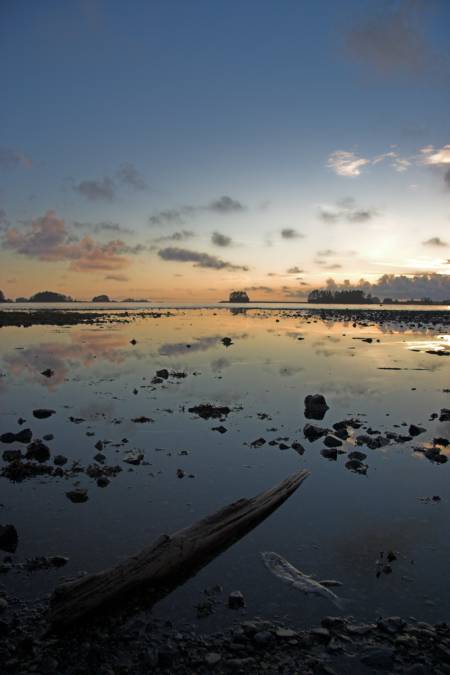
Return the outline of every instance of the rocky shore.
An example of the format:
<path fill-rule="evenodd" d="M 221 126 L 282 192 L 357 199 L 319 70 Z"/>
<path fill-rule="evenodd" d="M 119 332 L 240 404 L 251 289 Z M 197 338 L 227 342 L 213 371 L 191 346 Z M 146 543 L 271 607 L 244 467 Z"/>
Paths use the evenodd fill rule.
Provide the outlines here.
<path fill-rule="evenodd" d="M 174 626 L 169 622 L 158 621 L 148 612 L 137 613 L 132 618 L 115 615 L 95 619 L 63 634 L 47 634 L 44 603 L 32 605 L 0 595 L 0 665 L 2 673 L 14 675 L 36 674 L 81 675 L 92 673 L 99 675 L 114 675 L 160 673 L 165 675 L 195 673 L 199 675 L 234 673 L 258 674 L 267 673 L 314 675 L 389 673 L 408 673 L 412 675 L 442 675 L 450 672 L 450 626 L 446 623 L 432 625 L 412 618 L 386 617 L 369 624 L 358 622 L 350 617 L 325 616 L 319 625 L 306 631 L 279 622 L 239 615 L 230 628 L 216 633 L 202 633 L 193 625 Z"/>

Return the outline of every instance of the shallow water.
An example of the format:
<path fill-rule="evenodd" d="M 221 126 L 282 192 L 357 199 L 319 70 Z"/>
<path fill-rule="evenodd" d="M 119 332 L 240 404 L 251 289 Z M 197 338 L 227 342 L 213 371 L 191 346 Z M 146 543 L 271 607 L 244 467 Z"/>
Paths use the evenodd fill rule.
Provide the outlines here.
<path fill-rule="evenodd" d="M 319 579 L 337 579 L 344 585 L 335 592 L 349 600 L 347 613 L 369 620 L 381 614 L 413 615 L 431 621 L 449 619 L 450 587 L 447 578 L 450 555 L 449 464 L 434 464 L 412 448 L 438 437 L 449 437 L 450 422 L 430 421 L 430 414 L 450 406 L 449 358 L 426 354 L 426 350 L 450 345 L 450 337 L 436 327 L 413 331 L 390 324 L 356 327 L 342 322 L 307 319 L 292 312 L 253 310 L 238 314 L 222 309 L 177 310 L 169 317 L 90 326 L 2 328 L 0 334 L 0 433 L 18 430 L 17 418 L 23 416 L 36 437 L 54 433 L 51 449 L 85 465 L 92 464 L 97 440 L 112 441 L 104 449 L 108 464 L 120 464 L 124 470 L 103 490 L 85 474 L 71 480 L 41 476 L 17 484 L 0 477 L 0 522 L 16 525 L 20 543 L 13 560 L 57 553 L 71 558 L 65 569 L 27 574 L 12 571 L 0 577 L 0 582 L 23 598 L 33 598 L 51 591 L 60 577 L 98 570 L 131 555 L 161 533 L 174 531 L 236 499 L 255 494 L 303 467 L 312 475 L 276 513 L 153 609 L 157 616 L 196 622 L 196 605 L 205 601 L 204 589 L 219 583 L 225 589 L 212 616 L 200 622 L 221 625 L 236 616 L 225 607 L 228 592 L 239 588 L 245 595 L 248 614 L 286 618 L 299 625 L 309 625 L 338 610 L 321 598 L 306 598 L 270 575 L 260 559 L 260 551 L 275 550 L 303 572 Z M 426 427 L 427 431 L 410 442 L 375 449 L 359 448 L 368 455 L 368 475 L 356 475 L 345 468 L 345 454 L 333 462 L 321 456 L 322 440 L 310 444 L 301 433 L 307 421 L 326 427 L 350 416 L 377 430 L 406 433 L 410 422 Z M 323 392 L 330 407 L 323 421 L 305 420 L 303 402 L 306 394 Z M 233 408 L 225 421 L 200 419 L 186 410 L 191 406 L 208 402 Z M 306 449 L 304 454 L 267 444 L 253 449 L 250 443 L 257 438 L 299 440 Z M 64 494 L 77 482 L 89 490 L 89 501 L 73 505 Z M 391 574 L 376 575 L 379 553 L 396 551 Z M 185 372 L 187 377 L 151 384 L 159 368 Z M 128 449 L 143 450 L 146 464 L 133 467 L 121 461 Z M 33 408 L 53 408 L 57 413 L 44 421 L 32 417 Z M 141 425 L 130 421 L 144 414 L 155 422 Z M 442 498 L 439 503 L 420 501 L 435 494 Z M 228 430 L 223 435 L 211 429 L 222 423 Z M 220 338 L 230 336 L 234 344 L 225 348 Z M 51 379 L 40 375 L 47 367 L 55 371 Z M 371 345 L 354 337 L 373 337 Z M 20 446 L 1 445 L 0 451 Z M 187 473 L 178 479 L 177 468 Z M 71 423 L 69 416 L 85 420 Z M 354 449 L 350 440 L 343 449 Z"/>

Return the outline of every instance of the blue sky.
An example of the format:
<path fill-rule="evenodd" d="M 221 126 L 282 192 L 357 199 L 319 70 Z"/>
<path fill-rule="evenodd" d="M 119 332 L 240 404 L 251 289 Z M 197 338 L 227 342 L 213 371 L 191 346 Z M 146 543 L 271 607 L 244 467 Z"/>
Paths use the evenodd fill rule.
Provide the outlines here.
<path fill-rule="evenodd" d="M 299 297 L 331 276 L 339 283 L 366 278 L 373 283 L 384 273 L 448 275 L 450 228 L 450 61 L 449 57 L 450 5 L 443 1 L 243 1 L 124 2 L 100 0 L 39 1 L 4 0 L 0 9 L 0 55 L 3 98 L 0 113 L 0 216 L 2 236 L 0 287 L 10 296 L 28 294 L 50 284 L 82 297 L 92 288 L 119 297 L 142 293 L 160 299 L 185 299 L 187 286 L 196 299 L 212 299 L 237 286 L 270 288 L 266 297 Z M 225 267 L 184 254 L 159 255 L 167 247 L 204 254 L 231 264 Z M 211 206 L 225 195 L 241 207 L 227 210 Z M 218 246 L 210 239 L 215 231 L 231 240 Z M 293 277 L 285 271 L 293 266 L 306 271 Z M 161 241 L 182 231 L 191 233 L 180 239 Z M 158 219 L 158 213 L 172 211 L 172 219 Z M 364 162 L 353 168 L 352 158 Z"/>

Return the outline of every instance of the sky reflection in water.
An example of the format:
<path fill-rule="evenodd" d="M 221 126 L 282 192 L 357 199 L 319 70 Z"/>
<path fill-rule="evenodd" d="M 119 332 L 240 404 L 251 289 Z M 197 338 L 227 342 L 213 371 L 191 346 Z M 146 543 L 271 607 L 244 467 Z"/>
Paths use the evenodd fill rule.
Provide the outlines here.
<path fill-rule="evenodd" d="M 54 433 L 51 449 L 85 465 L 92 463 L 97 440 L 112 441 L 105 448 L 108 464 L 121 464 L 124 470 L 103 490 L 82 473 L 77 480 L 89 490 L 89 502 L 74 505 L 64 496 L 77 479 L 35 478 L 16 485 L 1 479 L 0 521 L 14 523 L 20 535 L 16 559 L 56 553 L 71 557 L 63 575 L 97 570 L 132 554 L 162 532 L 171 532 L 241 496 L 251 496 L 301 467 L 313 472 L 301 489 L 267 521 L 153 609 L 158 615 L 196 620 L 195 606 L 204 600 L 203 588 L 220 583 L 226 592 L 242 589 L 250 614 L 287 616 L 297 624 L 311 624 L 334 609 L 321 599 L 307 599 L 271 577 L 260 561 L 259 551 L 275 550 L 304 572 L 344 583 L 338 592 L 350 600 L 349 613 L 371 619 L 380 614 L 417 615 L 433 621 L 444 619 L 450 611 L 450 586 L 445 582 L 449 557 L 449 464 L 435 465 L 411 448 L 439 436 L 448 438 L 450 423 L 429 420 L 430 414 L 450 405 L 449 358 L 425 353 L 449 344 L 450 338 L 439 330 L 393 330 L 393 325 L 358 327 L 334 321 L 309 320 L 261 311 L 234 313 L 224 310 L 176 311 L 172 317 L 101 326 L 1 328 L 0 364 L 1 432 L 18 430 L 16 419 L 23 416 L 36 437 Z M 411 422 L 427 428 L 427 432 L 409 443 L 372 450 L 363 447 L 369 467 L 366 477 L 345 469 L 346 455 L 330 462 L 321 456 L 322 442 L 309 443 L 303 436 L 305 395 L 322 392 L 331 406 L 320 426 L 329 426 L 343 418 L 356 417 L 374 429 L 404 433 Z M 4 575 L 1 581 L 25 598 L 51 591 L 62 571 Z M 206 401 L 234 408 L 225 421 L 197 419 L 187 408 Z M 251 442 L 258 438 L 298 440 L 307 448 L 303 455 L 271 445 L 252 449 Z M 398 553 L 391 575 L 375 576 L 377 557 L 391 549 Z M 141 449 L 148 464 L 132 467 L 121 462 L 126 450 Z M 160 367 L 188 374 L 153 385 L 152 379 Z M 216 624 L 235 618 L 221 603 L 207 623 Z M 46 420 L 33 419 L 32 410 L 38 407 L 54 408 L 57 414 Z M 142 415 L 152 418 L 153 424 L 135 424 L 131 420 Z M 440 503 L 420 502 L 420 498 L 441 495 Z M 225 435 L 211 429 L 221 423 L 228 429 Z M 234 344 L 225 348 L 220 339 L 231 336 Z M 50 379 L 40 374 L 48 367 L 55 372 Z M 373 337 L 371 345 L 353 337 Z M 186 478 L 177 478 L 178 467 L 186 471 Z M 86 420 L 74 425 L 69 416 Z M 126 437 L 128 444 L 114 448 Z"/>

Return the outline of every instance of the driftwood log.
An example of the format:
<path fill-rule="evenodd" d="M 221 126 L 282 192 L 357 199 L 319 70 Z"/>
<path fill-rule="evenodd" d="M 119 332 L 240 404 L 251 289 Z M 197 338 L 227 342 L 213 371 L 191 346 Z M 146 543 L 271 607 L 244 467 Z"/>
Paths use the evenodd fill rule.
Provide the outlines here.
<path fill-rule="evenodd" d="M 250 499 L 241 499 L 184 529 L 178 531 L 170 536 L 162 535 L 154 543 L 137 554 L 112 568 L 64 583 L 57 587 L 51 597 L 48 618 L 51 626 L 57 629 L 76 622 L 81 618 L 107 604 L 124 598 L 129 600 L 133 592 L 149 589 L 156 592 L 162 588 L 167 592 L 167 586 L 172 589 L 194 574 L 208 562 L 251 530 L 275 510 L 295 491 L 308 475 L 308 471 L 303 470 L 292 475 L 275 486 Z"/>

